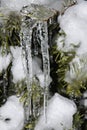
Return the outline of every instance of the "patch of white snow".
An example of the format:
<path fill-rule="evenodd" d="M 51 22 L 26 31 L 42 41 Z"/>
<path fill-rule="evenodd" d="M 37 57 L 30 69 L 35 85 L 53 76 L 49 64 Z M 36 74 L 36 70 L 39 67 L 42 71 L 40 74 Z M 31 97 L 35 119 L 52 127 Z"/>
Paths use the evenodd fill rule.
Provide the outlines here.
<path fill-rule="evenodd" d="M 21 102 L 20 104 L 19 98 L 15 97 L 17 96 L 12 96 L 10 97 L 9 97 L 6 103 L 1 107 L 0 108 L 0 130 L 22 130 L 24 123 L 24 110 L 22 104 Z"/>
<path fill-rule="evenodd" d="M 39 119 L 38 123 L 36 125 L 35 130 L 53 130 L 51 129 L 58 130 L 64 130 L 64 128 L 67 130 L 71 128 L 72 128 L 73 120 L 73 115 L 76 113 L 77 109 L 77 108 L 74 102 L 73 101 L 66 98 L 56 93 L 49 101 L 47 109 L 47 123 L 45 123 L 44 119 L 44 115 L 42 115 Z"/>

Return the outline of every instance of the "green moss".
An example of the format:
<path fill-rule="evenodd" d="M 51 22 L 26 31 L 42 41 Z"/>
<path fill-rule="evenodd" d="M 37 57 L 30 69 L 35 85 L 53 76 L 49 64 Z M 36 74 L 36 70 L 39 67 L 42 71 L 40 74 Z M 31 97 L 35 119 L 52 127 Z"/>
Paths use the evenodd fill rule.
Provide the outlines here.
<path fill-rule="evenodd" d="M 77 112 L 74 116 L 73 123 L 73 129 L 79 129 L 83 123 L 83 116 L 85 115 L 80 114 L 80 112 L 78 110 Z"/>
<path fill-rule="evenodd" d="M 6 18 L 6 19 L 1 18 L 3 19 L 3 23 L 0 29 L 0 46 L 2 46 L 6 48 L 6 50 L 9 50 L 9 46 L 17 46 L 15 45 L 19 46 L 20 44 L 20 39 L 19 35 L 21 24 L 21 16 L 15 12 L 10 12 Z"/>
<path fill-rule="evenodd" d="M 61 92 L 66 93 L 65 90 L 66 92 L 66 88 L 68 84 L 64 79 L 65 79 L 65 75 L 69 67 L 69 63 L 71 62 L 75 55 L 75 53 L 73 52 L 68 52 L 70 53 L 59 51 L 61 50 L 58 50 L 57 46 L 54 46 L 52 50 L 51 54 L 53 57 L 53 64 L 51 68 L 52 78 L 53 76 L 53 81 L 57 82 L 56 83 L 55 86 L 56 84 L 57 90 L 59 93 L 63 93 Z"/>
<path fill-rule="evenodd" d="M 57 46 L 54 46 L 52 50 L 51 54 L 53 57 L 53 63 L 51 69 L 51 74 L 53 78 L 54 83 L 55 81 L 54 87 L 56 87 L 56 91 L 60 93 L 60 94 L 64 94 L 66 95 L 78 97 L 81 96 L 82 92 L 81 91 L 86 89 L 87 87 L 86 88 L 87 84 L 86 86 L 87 82 L 87 78 L 83 75 L 83 76 L 80 77 L 82 78 L 75 78 L 74 81 L 73 79 L 71 83 L 66 82 L 65 80 L 65 76 L 66 72 L 70 69 L 69 64 L 75 56 L 75 52 L 64 52 L 60 50 L 59 51 Z M 79 77 L 79 74 L 80 76 L 82 72 L 78 70 L 78 67 L 75 67 L 75 72 L 77 76 L 75 77 Z"/>
<path fill-rule="evenodd" d="M 29 129 L 34 130 L 35 125 L 38 118 L 39 117 L 38 112 L 41 107 L 43 104 L 43 88 L 41 88 L 37 80 L 34 79 L 33 84 L 32 82 L 32 87 L 30 91 L 30 93 L 27 89 L 26 79 L 23 79 L 25 80 L 18 82 L 20 83 L 15 84 L 15 88 L 16 88 L 17 95 L 20 95 L 21 96 L 20 101 L 24 103 L 24 107 L 28 106 L 30 100 L 30 96 L 28 95 L 31 95 L 32 111 L 32 115 L 30 115 L 29 119 L 25 125 L 24 130 L 28 130 Z M 33 106 L 35 108 L 35 112 L 33 115 Z"/>

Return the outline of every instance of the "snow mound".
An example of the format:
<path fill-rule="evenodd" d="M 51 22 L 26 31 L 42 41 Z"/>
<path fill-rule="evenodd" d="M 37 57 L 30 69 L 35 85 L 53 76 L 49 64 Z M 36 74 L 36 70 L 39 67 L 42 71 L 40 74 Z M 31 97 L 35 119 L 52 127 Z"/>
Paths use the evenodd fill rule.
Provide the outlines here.
<path fill-rule="evenodd" d="M 17 96 L 12 96 L 10 97 L 9 97 L 7 101 L 0 109 L 0 130 L 22 130 L 24 123 L 24 110 L 22 105 L 19 101 L 19 98 L 15 97 Z"/>
<path fill-rule="evenodd" d="M 64 50 L 65 49 L 66 51 L 71 49 L 75 49 L 74 45 L 78 45 L 79 43 L 80 47 L 77 49 L 76 50 L 77 55 L 80 55 L 86 52 L 87 52 L 87 48 L 86 44 L 87 44 L 86 42 L 87 38 L 86 36 L 87 32 L 87 10 L 86 12 L 87 8 L 87 1 L 83 1 L 85 2 L 82 2 L 69 8 L 65 11 L 64 15 L 60 16 L 59 21 L 61 29 L 65 32 L 66 36 L 64 37 L 65 39 L 65 43 L 64 47 L 61 45 L 61 47 L 62 48 L 59 48 Z M 60 44 L 63 44 L 62 43 L 58 41 L 58 45 L 60 45 Z"/>
<path fill-rule="evenodd" d="M 73 116 L 76 112 L 77 110 L 77 108 L 74 102 L 73 101 L 66 98 L 56 93 L 49 101 L 48 107 L 47 110 L 47 123 L 45 123 L 44 119 L 44 115 L 42 115 L 39 119 L 38 123 L 36 125 L 35 130 L 53 130 L 51 129 L 58 130 L 64 130 L 64 128 L 67 130 L 71 128 L 72 128 Z"/>
<path fill-rule="evenodd" d="M 70 69 L 69 70 L 66 74 L 65 80 L 68 82 L 74 81 L 72 80 L 75 79 L 79 80 L 84 76 L 85 79 L 87 76 L 87 57 L 86 59 L 87 55 L 87 34 L 86 36 L 87 32 L 87 1 L 82 1 L 84 2 L 79 2 L 79 3 L 73 6 L 72 6 L 65 11 L 64 15 L 60 16 L 59 18 L 60 28 L 61 28 L 60 32 L 62 33 L 62 29 L 65 33 L 65 35 L 59 36 L 57 40 L 58 49 L 63 51 L 66 52 L 75 51 L 76 53 L 75 57 L 69 65 L 70 65 Z M 77 76 L 77 74 L 79 71 L 80 73 Z M 78 72 L 74 71 L 77 70 Z"/>

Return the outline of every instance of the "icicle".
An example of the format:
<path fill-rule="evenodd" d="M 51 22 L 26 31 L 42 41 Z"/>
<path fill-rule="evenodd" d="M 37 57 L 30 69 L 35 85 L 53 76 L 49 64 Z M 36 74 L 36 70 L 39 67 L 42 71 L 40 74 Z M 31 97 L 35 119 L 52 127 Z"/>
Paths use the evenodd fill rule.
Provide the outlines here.
<path fill-rule="evenodd" d="M 52 29 L 48 27 L 54 23 L 53 21 L 54 19 L 56 24 L 57 22 L 57 20 L 58 12 L 54 10 L 48 9 L 48 8 L 41 5 L 37 5 L 31 4 L 31 5 L 23 7 L 21 11 L 22 16 L 24 19 L 22 23 L 22 27 L 23 39 L 22 43 L 24 44 L 26 41 L 26 43 L 28 42 L 32 43 L 32 47 L 29 43 L 25 45 L 30 45 L 30 52 L 29 51 L 28 57 L 29 55 L 30 54 L 31 56 L 31 46 L 33 51 L 33 56 L 36 56 L 40 58 L 41 55 L 42 57 L 42 59 L 41 59 L 43 67 L 44 81 L 44 112 L 45 122 L 47 122 L 47 111 L 48 95 L 48 90 L 50 75 L 50 67 L 49 60 L 48 43 L 52 44 L 51 43 L 51 39 L 53 32 L 51 34 Z M 37 108 L 36 103 L 35 105 L 33 100 L 33 109 L 32 111 L 33 115 L 36 115 Z M 49 36 L 49 28 L 50 30 L 50 40 L 48 40 Z M 30 70 L 29 63 L 27 65 L 29 68 L 26 68 Z M 28 58 L 27 63 L 30 61 L 29 57 Z M 38 99 L 38 101 L 35 101 L 39 103 L 40 100 Z M 30 73 L 29 71 L 27 75 L 29 74 L 30 77 Z M 37 76 L 38 72 L 39 73 L 38 71 L 36 75 L 33 76 Z M 43 95 L 43 90 L 41 94 Z M 25 48 L 27 48 L 26 46 Z M 32 63 L 31 61 L 30 63 Z M 32 76 L 29 78 L 31 78 Z M 37 78 L 39 77 L 35 77 Z M 32 61 L 32 58 L 31 59 Z M 30 79 L 29 80 L 30 82 Z M 30 88 L 29 89 L 30 91 Z M 38 113 L 39 115 L 39 112 Z"/>
<path fill-rule="evenodd" d="M 34 54 L 35 56 L 38 55 L 38 50 L 39 52 L 38 47 L 38 38 L 36 37 L 37 33 L 38 33 L 36 28 L 34 28 L 33 31 L 33 38 L 34 50 Z"/>
<path fill-rule="evenodd" d="M 48 44 L 48 33 L 47 26 L 47 22 L 39 22 L 38 28 L 39 32 L 38 38 L 39 37 L 41 44 L 41 49 L 42 55 L 43 65 L 44 79 L 44 112 L 45 122 L 47 122 L 47 109 L 48 95 L 48 88 L 50 73 L 50 66 L 49 59 Z"/>
<path fill-rule="evenodd" d="M 32 89 L 32 62 L 31 47 L 31 43 L 32 33 L 32 29 L 29 28 L 27 24 L 29 23 L 25 18 L 22 22 L 21 31 L 21 37 L 22 47 L 25 54 L 26 66 L 26 75 L 27 87 L 29 98 L 27 111 L 26 114 L 27 112 L 26 116 L 27 122 L 29 120 L 29 116 L 31 116 L 32 112 L 31 102 L 32 94 L 31 87 Z"/>
<path fill-rule="evenodd" d="M 5 72 L 4 71 L 3 82 L 3 95 L 4 99 L 3 97 L 3 102 L 4 104 L 7 100 L 7 76 Z"/>

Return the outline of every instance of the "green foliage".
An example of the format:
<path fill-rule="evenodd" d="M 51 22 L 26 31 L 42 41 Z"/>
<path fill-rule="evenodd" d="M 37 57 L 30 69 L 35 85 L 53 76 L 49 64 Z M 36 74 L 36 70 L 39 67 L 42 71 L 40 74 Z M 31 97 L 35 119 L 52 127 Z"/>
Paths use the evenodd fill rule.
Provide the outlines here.
<path fill-rule="evenodd" d="M 86 56 L 81 56 L 83 57 L 79 57 L 79 63 L 74 62 L 76 63 L 72 63 L 72 67 L 70 68 L 73 72 L 75 75 L 76 76 L 72 79 L 71 83 L 68 84 L 67 89 L 67 93 L 69 93 L 67 94 L 72 93 L 72 95 L 75 95 L 77 97 L 81 95 L 82 93 L 81 92 L 82 88 L 84 90 L 86 90 L 87 86 L 87 75 L 85 71 L 86 70 L 87 62 Z"/>
<path fill-rule="evenodd" d="M 83 78 L 82 80 L 74 81 L 73 82 L 68 84 L 67 87 L 66 91 L 67 89 L 66 93 L 69 95 L 71 95 L 77 97 L 82 96 L 81 89 L 86 90 L 86 81 L 83 81 Z"/>
<path fill-rule="evenodd" d="M 75 0 L 64 0 L 63 6 L 66 8 L 67 7 L 69 7 L 76 4 L 78 2 Z"/>
<path fill-rule="evenodd" d="M 78 110 L 77 112 L 74 116 L 73 125 L 74 130 L 75 128 L 79 129 L 83 123 L 83 119 L 82 121 L 83 117 L 84 116 L 80 114 Z"/>
<path fill-rule="evenodd" d="M 11 68 L 11 62 L 5 71 L 4 69 L 0 74 L 0 106 L 4 104 L 8 97 L 14 94 L 14 88 L 12 83 L 11 70 L 10 72 Z"/>
<path fill-rule="evenodd" d="M 61 92 L 67 93 L 66 92 L 66 90 L 65 90 L 68 84 L 64 79 L 65 79 L 65 75 L 69 67 L 69 63 L 71 62 L 75 55 L 75 53 L 73 52 L 69 52 L 69 53 L 61 51 L 62 50 L 58 50 L 57 46 L 54 46 L 51 53 L 53 57 L 54 61 L 54 63 L 52 63 L 57 65 L 51 69 L 51 70 L 55 77 L 53 78 L 56 78 L 56 82 L 57 86 L 58 90 L 57 88 L 58 92 L 62 93 Z M 57 70 L 54 70 L 55 69 Z"/>
<path fill-rule="evenodd" d="M 39 110 L 43 104 L 43 92 L 44 92 L 43 88 L 40 87 L 42 86 L 40 86 L 38 81 L 35 79 L 33 80 L 32 87 L 29 92 L 27 89 L 26 79 L 23 79 L 25 80 L 18 82 L 20 83 L 15 84 L 16 91 L 18 96 L 21 96 L 20 101 L 24 103 L 24 107 L 27 107 L 29 103 L 31 97 L 32 109 L 32 114 L 29 118 L 29 119 L 25 125 L 24 130 L 29 130 L 27 129 L 34 130 L 35 125 L 37 120 L 39 116 Z M 34 112 L 33 114 L 33 110 L 34 108 Z"/>
<path fill-rule="evenodd" d="M 36 123 L 36 119 L 35 118 L 34 119 L 32 115 L 31 119 L 32 117 L 31 121 L 30 121 L 25 125 L 25 129 L 23 130 L 34 130 L 34 128 Z"/>
<path fill-rule="evenodd" d="M 10 13 L 5 26 L 6 34 L 6 36 L 8 44 L 14 46 L 15 45 L 19 45 L 20 44 L 20 40 L 19 35 L 21 24 L 21 17 L 19 16 L 20 15 L 15 12 L 12 12 Z"/>
<path fill-rule="evenodd" d="M 51 68 L 51 72 L 52 76 L 54 82 L 57 82 L 53 85 L 57 88 L 56 90 L 60 93 L 65 93 L 63 94 L 68 95 L 72 97 L 78 97 L 82 95 L 81 90 L 85 90 L 87 85 L 86 86 L 87 80 L 87 75 L 84 70 L 86 69 L 87 63 L 86 55 L 85 55 L 81 57 L 79 57 L 79 62 L 81 63 L 75 62 L 76 63 L 72 62 L 71 64 L 71 62 L 75 56 L 76 53 L 74 52 L 79 48 L 80 44 L 80 42 L 78 45 L 74 45 L 72 42 L 71 46 L 73 46 L 73 49 L 69 49 L 71 50 L 69 51 L 62 50 L 58 48 L 58 45 L 56 45 L 52 48 L 51 53 L 51 54 L 53 58 L 53 63 Z M 62 37 L 61 42 L 60 40 L 62 47 L 65 47 L 65 43 L 66 35 L 64 31 L 63 30 L 59 30 L 58 34 L 58 38 Z M 75 77 L 73 79 L 72 77 L 68 77 L 71 81 L 68 82 L 65 78 L 66 76 L 66 72 L 67 72 L 71 73 L 71 72 L 72 71 L 73 71 L 72 73 L 73 73 L 74 73 Z M 83 66 L 81 67 L 79 67 L 79 66 L 80 63 L 80 66 Z M 72 74 L 71 74 L 71 75 L 68 76 L 74 75 Z"/>
<path fill-rule="evenodd" d="M 16 91 L 18 96 L 19 94 L 21 97 L 20 101 L 24 102 L 25 106 L 26 105 L 29 103 L 26 101 L 30 101 L 28 100 L 29 98 L 29 94 L 32 95 L 32 99 L 34 104 L 37 105 L 38 101 L 42 100 L 43 96 L 43 88 L 41 88 L 37 80 L 33 80 L 32 87 L 29 93 L 27 89 L 26 79 L 24 79 L 24 80 L 19 82 L 16 84 L 15 85 Z M 42 105 L 42 101 L 41 104 L 40 103 L 39 101 L 39 105 L 41 105 Z"/>
<path fill-rule="evenodd" d="M 81 89 L 85 90 L 86 88 L 87 78 L 83 72 L 82 72 L 83 70 L 81 69 L 80 71 L 77 64 L 77 67 L 75 64 L 73 67 L 74 70 L 76 75 L 75 79 L 72 80 L 71 83 L 66 82 L 65 79 L 65 75 L 66 73 L 70 68 L 69 64 L 75 56 L 75 52 L 64 52 L 60 50 L 59 51 L 57 46 L 55 46 L 54 48 L 53 46 L 52 54 L 55 60 L 54 62 L 56 62 L 53 64 L 56 64 L 56 72 L 55 72 L 55 68 L 52 69 L 54 70 L 50 69 L 52 70 L 50 71 L 54 71 L 52 72 L 56 74 L 54 75 L 56 80 L 57 85 L 58 83 L 57 89 L 58 87 L 58 92 L 62 93 L 60 92 L 62 92 L 69 95 L 69 96 L 73 96 L 77 97 L 81 96 L 82 92 L 81 94 Z M 84 63 L 85 65 L 85 62 Z M 84 70 L 84 67 L 83 68 Z"/>
<path fill-rule="evenodd" d="M 15 45 L 19 46 L 20 44 L 20 40 L 19 35 L 21 24 L 21 17 L 15 12 L 10 12 L 10 13 L 6 19 L 3 19 L 3 17 L 0 17 L 2 19 L 3 23 L 0 28 L 0 46 L 2 46 L 4 50 L 5 47 L 5 51 L 9 51 L 9 47 L 11 46 L 15 46 Z"/>

